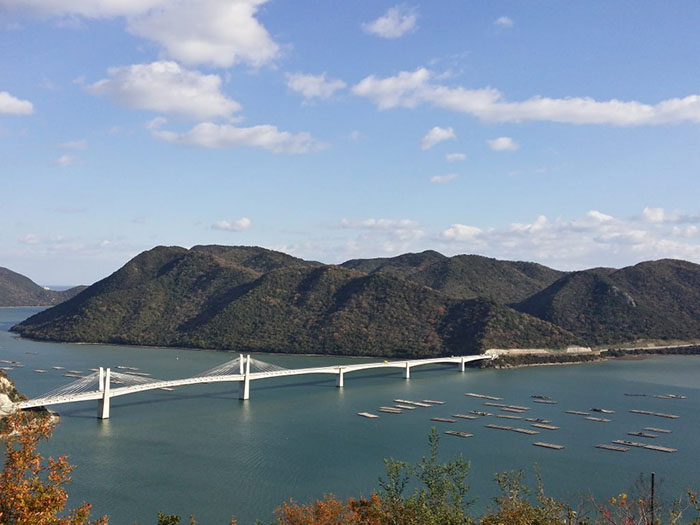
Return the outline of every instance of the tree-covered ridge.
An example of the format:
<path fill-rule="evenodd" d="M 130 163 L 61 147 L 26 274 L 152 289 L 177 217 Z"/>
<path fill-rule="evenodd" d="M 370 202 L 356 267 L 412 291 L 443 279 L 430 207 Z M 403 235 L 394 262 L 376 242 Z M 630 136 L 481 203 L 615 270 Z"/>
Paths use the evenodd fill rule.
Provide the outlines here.
<path fill-rule="evenodd" d="M 641 339 L 681 339 L 692 340 L 700 338 L 700 265 L 684 261 L 666 259 L 641 263 L 634 266 L 612 271 L 591 270 L 567 274 L 548 287 L 517 305 L 517 309 L 555 324 L 578 335 L 591 344 L 606 344 L 626 342 Z"/>
<path fill-rule="evenodd" d="M 197 246 L 189 250 L 178 247 L 156 247 L 137 256 L 119 270 L 68 301 L 35 315 L 13 329 L 28 337 L 64 341 L 159 345 L 260 351 L 410 357 L 479 353 L 491 348 L 541 348 L 560 349 L 572 345 L 606 345 L 646 339 L 694 341 L 700 338 L 700 265 L 667 259 L 620 269 L 599 268 L 566 274 L 534 263 L 501 261 L 473 255 L 447 257 L 432 251 L 384 259 L 354 260 L 337 266 L 302 260 L 282 253 L 255 247 Z"/>
<path fill-rule="evenodd" d="M 20 274 L 0 266 L 0 307 L 29 306 L 48 306 L 57 304 L 68 299 L 83 290 L 86 287 L 80 286 L 63 291 L 48 290 L 38 285 L 26 277 Z"/>
<path fill-rule="evenodd" d="M 370 273 L 380 272 L 390 274 L 428 286 L 452 297 L 463 299 L 485 297 L 505 304 L 518 302 L 541 290 L 561 277 L 565 273 L 534 263 L 519 261 L 504 261 L 476 255 L 460 255 L 452 257 L 446 257 L 434 251 L 428 251 L 417 254 L 406 254 L 391 258 L 348 261 L 342 265 Z"/>
<path fill-rule="evenodd" d="M 255 248 L 233 247 L 229 253 L 225 247 L 197 247 L 191 250 L 174 247 L 157 247 L 136 257 L 111 276 L 97 283 L 70 301 L 35 315 L 13 329 L 26 336 L 49 340 L 158 345 L 282 352 L 309 352 L 327 354 L 418 357 L 482 352 L 493 345 L 502 348 L 529 346 L 560 348 L 581 343 L 580 339 L 557 327 L 489 300 L 480 299 L 458 300 L 428 287 L 382 272 L 368 274 L 340 266 L 320 265 Z M 271 266 L 275 268 L 264 273 L 259 270 Z"/>

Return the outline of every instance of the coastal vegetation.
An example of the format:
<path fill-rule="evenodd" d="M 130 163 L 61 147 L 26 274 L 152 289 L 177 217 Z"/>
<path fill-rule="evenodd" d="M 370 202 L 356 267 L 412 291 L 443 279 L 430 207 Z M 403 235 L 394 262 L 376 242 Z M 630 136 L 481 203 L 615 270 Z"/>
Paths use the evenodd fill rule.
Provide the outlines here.
<path fill-rule="evenodd" d="M 25 337 L 54 341 L 169 346 L 228 350 L 398 357 L 423 357 L 476 354 L 492 349 L 535 349 L 563 350 L 572 346 L 608 347 L 644 341 L 700 341 L 700 265 L 678 260 L 659 260 L 621 269 L 597 268 L 579 272 L 560 272 L 534 263 L 503 261 L 472 255 L 446 257 L 433 251 L 379 259 L 356 259 L 336 266 L 307 261 L 279 252 L 253 247 L 197 246 L 189 250 L 178 247 L 158 247 L 138 255 L 118 271 L 86 289 L 73 298 L 33 316 L 12 328 Z M 576 361 L 593 359 L 556 352 L 550 361 Z"/>
<path fill-rule="evenodd" d="M 0 307 L 35 306 L 52 306 L 68 299 L 76 295 L 81 291 L 87 287 L 84 286 L 77 286 L 64 291 L 49 290 L 36 284 L 28 278 L 6 268 L 0 267 Z"/>

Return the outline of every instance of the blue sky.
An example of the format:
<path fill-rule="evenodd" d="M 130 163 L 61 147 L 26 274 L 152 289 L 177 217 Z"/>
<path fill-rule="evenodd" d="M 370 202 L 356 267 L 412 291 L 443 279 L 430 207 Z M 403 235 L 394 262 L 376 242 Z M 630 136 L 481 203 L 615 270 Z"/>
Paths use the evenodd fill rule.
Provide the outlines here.
<path fill-rule="evenodd" d="M 626 265 L 669 256 L 700 262 L 700 67 L 700 4 L 694 1 L 542 2 L 296 2 L 281 0 L 0 0 L 0 263 L 43 284 L 88 284 L 111 273 L 139 252 L 157 245 L 236 244 L 261 246 L 331 263 L 358 257 L 378 257 L 433 248 L 446 254 L 475 253 L 506 259 L 532 260 L 560 269 Z"/>

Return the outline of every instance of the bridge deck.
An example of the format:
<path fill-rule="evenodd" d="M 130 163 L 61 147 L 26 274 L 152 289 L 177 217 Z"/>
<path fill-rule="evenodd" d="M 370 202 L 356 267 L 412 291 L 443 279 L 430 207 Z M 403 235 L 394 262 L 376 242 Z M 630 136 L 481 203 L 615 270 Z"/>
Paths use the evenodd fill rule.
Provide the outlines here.
<path fill-rule="evenodd" d="M 255 372 L 248 375 L 249 381 L 260 379 L 313 374 L 332 374 L 336 375 L 377 368 L 412 368 L 418 366 L 431 364 L 471 362 L 481 360 L 492 359 L 492 356 L 480 355 L 475 356 L 446 357 L 395 361 L 390 361 L 344 365 L 335 365 L 324 367 L 315 367 L 264 372 Z M 223 375 L 194 377 L 172 380 L 157 381 L 124 387 L 112 386 L 110 390 L 110 398 L 151 390 L 197 384 L 204 384 L 222 382 L 239 382 L 245 380 L 245 374 L 229 374 Z M 100 390 L 69 395 L 33 399 L 16 403 L 14 406 L 19 409 L 24 409 L 36 407 L 100 399 L 104 396 Z"/>

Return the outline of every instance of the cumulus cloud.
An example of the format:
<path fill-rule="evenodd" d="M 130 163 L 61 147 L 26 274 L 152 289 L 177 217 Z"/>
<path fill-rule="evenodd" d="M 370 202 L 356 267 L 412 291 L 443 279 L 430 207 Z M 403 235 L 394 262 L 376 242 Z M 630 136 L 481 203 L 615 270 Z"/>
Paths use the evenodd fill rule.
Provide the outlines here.
<path fill-rule="evenodd" d="M 436 184 L 444 184 L 453 181 L 458 178 L 458 174 L 454 173 L 443 175 L 437 175 L 430 178 L 430 182 Z"/>
<path fill-rule="evenodd" d="M 382 16 L 373 21 L 362 24 L 362 28 L 367 32 L 383 38 L 390 39 L 398 38 L 415 28 L 418 16 L 416 8 L 408 8 L 404 6 L 398 5 L 388 9 L 386 13 Z"/>
<path fill-rule="evenodd" d="M 400 220 L 380 218 L 369 218 L 364 220 L 354 221 L 346 219 L 341 219 L 341 226 L 346 229 L 374 230 L 390 236 L 402 241 L 421 239 L 425 234 L 422 230 L 417 222 L 409 219 L 398 219 Z"/>
<path fill-rule="evenodd" d="M 81 160 L 77 157 L 73 155 L 64 154 L 59 157 L 56 161 L 57 164 L 62 167 L 66 167 L 80 164 Z"/>
<path fill-rule="evenodd" d="M 152 131 L 153 136 L 174 144 L 215 149 L 224 149 L 248 146 L 255 147 L 260 147 L 276 153 L 305 153 L 316 150 L 321 149 L 324 145 L 305 132 L 293 134 L 285 131 L 279 131 L 277 127 L 272 125 L 260 125 L 249 127 L 238 127 L 227 124 L 217 124 L 208 122 L 198 124 L 188 131 L 183 133 L 156 129 Z"/>
<path fill-rule="evenodd" d="M 0 115 L 4 114 L 15 115 L 28 115 L 34 112 L 33 104 L 29 101 L 20 99 L 15 97 L 6 91 L 0 91 Z"/>
<path fill-rule="evenodd" d="M 513 27 L 514 23 L 514 22 L 510 17 L 504 16 L 500 16 L 494 23 L 494 25 L 499 28 L 503 29 L 507 29 Z"/>
<path fill-rule="evenodd" d="M 329 98 L 337 91 L 346 87 L 346 83 L 338 79 L 326 79 L 326 74 L 315 75 L 309 74 L 295 73 L 286 75 L 286 82 L 288 87 L 294 91 L 301 94 L 307 100 L 315 98 Z"/>
<path fill-rule="evenodd" d="M 469 250 L 501 258 L 535 260 L 558 267 L 579 268 L 602 265 L 608 266 L 629 264 L 641 260 L 665 257 L 678 258 L 700 261 L 699 230 L 693 225 L 686 227 L 674 226 L 670 227 L 662 223 L 648 223 L 643 217 L 623 219 L 595 210 L 590 210 L 582 216 L 572 220 L 557 219 L 551 220 L 541 214 L 529 223 L 512 223 L 503 227 L 482 228 L 464 224 L 454 224 L 440 233 L 439 237 L 447 250 Z"/>
<path fill-rule="evenodd" d="M 487 140 L 489 147 L 494 151 L 514 151 L 520 148 L 519 144 L 509 137 L 498 137 L 498 138 Z"/>
<path fill-rule="evenodd" d="M 467 159 L 467 155 L 463 153 L 453 153 L 449 154 L 445 154 L 445 160 L 448 162 L 453 162 L 464 161 Z"/>
<path fill-rule="evenodd" d="M 229 117 L 241 107 L 237 102 L 226 97 L 221 91 L 221 79 L 217 74 L 206 75 L 196 71 L 188 70 L 171 61 L 157 61 L 152 63 L 108 68 L 108 78 L 97 81 L 86 88 L 91 94 L 107 97 L 115 103 L 129 108 L 149 110 L 171 114 L 177 114 L 200 119 L 220 117 Z"/>
<path fill-rule="evenodd" d="M 550 98 L 537 95 L 519 102 L 508 101 L 499 90 L 492 88 L 472 89 L 460 86 L 453 87 L 442 84 L 432 72 L 423 67 L 413 71 L 402 71 L 393 76 L 382 78 L 370 75 L 352 87 L 352 93 L 369 99 L 381 110 L 399 107 L 414 108 L 421 104 L 427 104 L 444 109 L 471 115 L 489 122 L 510 122 L 543 121 L 577 124 L 590 124 L 624 126 L 658 125 L 687 122 L 700 123 L 700 95 L 689 95 L 682 98 L 672 98 L 653 104 L 612 99 L 601 102 L 589 97 Z"/>
<path fill-rule="evenodd" d="M 655 208 L 651 207 L 645 207 L 641 215 L 644 220 L 653 223 L 661 224 L 664 223 L 672 223 L 676 224 L 683 223 L 700 223 L 700 214 L 690 214 L 679 211 L 667 211 L 663 208 L 659 207 Z"/>
<path fill-rule="evenodd" d="M 421 140 L 420 146 L 423 151 L 431 148 L 441 142 L 452 139 L 456 139 L 456 135 L 453 128 L 443 128 L 436 126 L 427 132 Z"/>
<path fill-rule="evenodd" d="M 46 16 L 100 18 L 125 17 L 127 30 L 136 35 L 153 41 L 161 46 L 163 54 L 186 64 L 204 64 L 219 67 L 229 67 L 241 61 L 258 67 L 279 57 L 279 47 L 256 17 L 260 5 L 268 0 L 30 0 L 0 0 L 0 6 L 31 15 Z"/>
<path fill-rule="evenodd" d="M 244 231 L 250 228 L 252 222 L 248 217 L 243 217 L 237 220 L 229 221 L 224 220 L 215 222 L 211 227 L 212 229 L 226 231 L 235 232 L 239 232 Z"/>
<path fill-rule="evenodd" d="M 128 30 L 139 36 L 155 41 L 161 45 L 168 56 L 187 64 L 205 64 L 220 67 L 229 67 L 238 62 L 243 62 L 256 66 L 260 66 L 276 58 L 279 54 L 279 47 L 271 38 L 268 32 L 255 16 L 258 8 L 268 0 L 181 0 L 174 2 L 167 2 L 141 16 L 130 19 L 128 23 Z"/>

